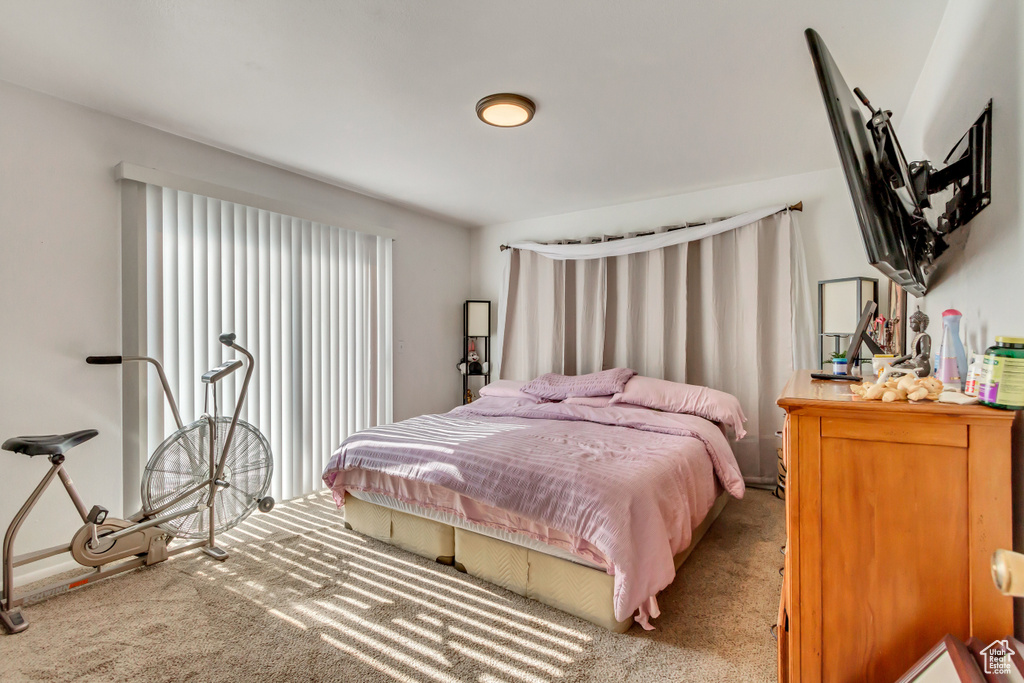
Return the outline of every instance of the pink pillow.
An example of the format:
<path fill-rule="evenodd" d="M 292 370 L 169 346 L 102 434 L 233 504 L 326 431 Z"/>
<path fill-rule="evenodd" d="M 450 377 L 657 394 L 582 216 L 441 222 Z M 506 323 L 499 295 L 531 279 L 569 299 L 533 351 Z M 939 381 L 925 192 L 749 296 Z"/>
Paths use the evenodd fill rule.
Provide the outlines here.
<path fill-rule="evenodd" d="M 521 390 L 525 393 L 547 400 L 560 401 L 570 397 L 587 397 L 611 395 L 623 391 L 628 380 L 637 373 L 633 370 L 622 367 L 583 375 L 569 376 L 553 373 L 543 375 L 527 383 Z"/>
<path fill-rule="evenodd" d="M 607 395 L 605 396 L 588 397 L 578 396 L 571 396 L 565 399 L 563 403 L 575 405 L 580 405 L 589 407 L 602 408 L 611 405 L 613 395 Z"/>
<path fill-rule="evenodd" d="M 533 402 L 538 402 L 537 398 L 531 395 L 523 393 L 521 389 L 526 383 L 525 381 L 513 380 L 495 380 L 481 388 L 479 393 L 483 398 L 488 396 L 495 397 L 526 399 Z"/>
<path fill-rule="evenodd" d="M 742 425 L 746 420 L 738 399 L 731 394 L 706 387 L 673 382 L 665 380 L 641 376 L 636 376 L 629 380 L 624 390 L 612 398 L 612 404 L 624 403 L 648 407 L 668 412 L 691 414 L 728 425 L 732 428 L 738 439 L 743 438 L 746 433 Z"/>

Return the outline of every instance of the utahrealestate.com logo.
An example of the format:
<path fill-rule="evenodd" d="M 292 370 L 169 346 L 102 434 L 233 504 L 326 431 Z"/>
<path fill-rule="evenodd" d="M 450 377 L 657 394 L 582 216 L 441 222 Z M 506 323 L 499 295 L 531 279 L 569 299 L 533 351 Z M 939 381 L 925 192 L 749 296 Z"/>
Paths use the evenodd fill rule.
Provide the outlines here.
<path fill-rule="evenodd" d="M 1007 640 L 996 640 L 981 651 L 984 659 L 984 673 L 989 675 L 994 674 L 1010 675 L 1011 671 L 1011 656 L 1016 653 L 1011 649 Z"/>

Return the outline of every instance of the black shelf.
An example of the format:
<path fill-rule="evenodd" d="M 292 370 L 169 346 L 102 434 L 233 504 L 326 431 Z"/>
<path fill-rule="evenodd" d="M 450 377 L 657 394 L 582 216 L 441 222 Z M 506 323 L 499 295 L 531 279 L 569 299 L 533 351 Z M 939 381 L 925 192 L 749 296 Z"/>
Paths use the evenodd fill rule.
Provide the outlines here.
<path fill-rule="evenodd" d="M 490 335 L 469 335 L 469 316 L 470 304 L 487 304 L 487 319 L 488 331 L 490 327 L 491 301 L 482 300 L 467 300 L 464 305 L 463 326 L 463 354 L 461 363 L 468 363 L 468 358 L 470 342 L 474 342 L 475 349 L 480 357 L 478 361 L 482 364 L 487 364 L 488 372 L 462 372 L 463 380 L 462 403 L 467 404 L 466 397 L 470 391 L 469 377 L 484 377 L 483 385 L 490 384 Z M 483 340 L 482 346 L 477 340 Z"/>

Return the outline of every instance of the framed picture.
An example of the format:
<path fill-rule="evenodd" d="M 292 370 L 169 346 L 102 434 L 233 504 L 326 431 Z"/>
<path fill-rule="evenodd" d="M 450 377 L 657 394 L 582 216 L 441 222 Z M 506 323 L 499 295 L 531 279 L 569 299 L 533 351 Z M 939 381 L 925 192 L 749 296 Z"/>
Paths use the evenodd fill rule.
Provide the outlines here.
<path fill-rule="evenodd" d="M 1024 650 L 1024 644 L 1010 636 L 987 644 L 974 636 L 967 640 L 965 644 L 972 653 L 987 683 L 1024 683 L 1024 658 L 1022 654 Z"/>
<path fill-rule="evenodd" d="M 1009 635 L 1006 639 L 1013 651 L 1010 657 L 1012 665 L 1012 669 L 1006 678 L 1012 683 L 1024 683 L 1024 643 Z"/>
<path fill-rule="evenodd" d="M 988 683 L 973 654 L 963 642 L 951 635 L 947 635 L 900 678 L 896 683 Z"/>

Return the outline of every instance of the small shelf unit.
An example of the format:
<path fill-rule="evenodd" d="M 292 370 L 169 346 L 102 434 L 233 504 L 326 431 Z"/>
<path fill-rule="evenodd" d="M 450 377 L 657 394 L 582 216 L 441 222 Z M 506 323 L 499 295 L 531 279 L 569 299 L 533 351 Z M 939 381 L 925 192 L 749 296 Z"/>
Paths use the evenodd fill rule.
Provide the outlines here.
<path fill-rule="evenodd" d="M 491 302 L 487 300 L 467 300 L 464 305 L 463 326 L 463 352 L 460 364 L 465 364 L 463 374 L 462 403 L 467 404 L 467 396 L 471 396 L 470 377 L 483 377 L 482 387 L 490 383 L 490 374 L 491 356 L 490 339 Z M 469 355 L 471 341 L 479 355 L 479 361 L 482 371 L 469 372 Z"/>

